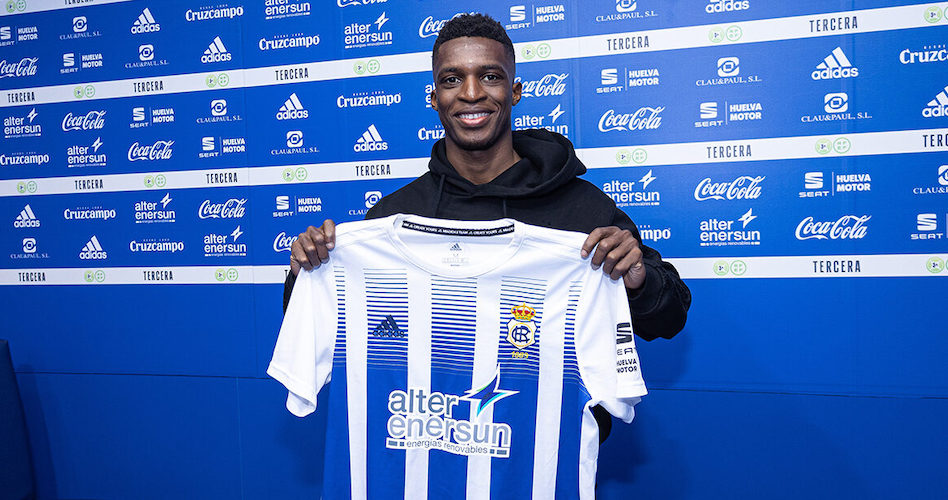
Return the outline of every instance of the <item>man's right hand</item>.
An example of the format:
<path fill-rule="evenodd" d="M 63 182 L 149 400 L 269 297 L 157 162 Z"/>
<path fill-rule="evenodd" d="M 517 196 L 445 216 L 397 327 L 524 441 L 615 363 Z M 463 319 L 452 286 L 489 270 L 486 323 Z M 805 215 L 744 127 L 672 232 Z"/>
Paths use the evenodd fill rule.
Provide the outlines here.
<path fill-rule="evenodd" d="M 301 268 L 308 270 L 317 267 L 329 257 L 329 251 L 334 248 L 335 238 L 335 223 L 327 218 L 319 228 L 309 226 L 305 232 L 301 233 L 291 247 L 290 265 L 292 274 L 297 276 Z"/>

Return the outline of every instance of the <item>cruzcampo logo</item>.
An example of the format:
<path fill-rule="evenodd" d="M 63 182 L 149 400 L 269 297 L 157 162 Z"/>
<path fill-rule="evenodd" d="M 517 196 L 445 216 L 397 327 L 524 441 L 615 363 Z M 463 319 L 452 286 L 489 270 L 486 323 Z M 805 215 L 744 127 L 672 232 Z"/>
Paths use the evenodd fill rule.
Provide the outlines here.
<path fill-rule="evenodd" d="M 282 179 L 286 182 L 300 181 L 304 181 L 308 176 L 308 170 L 304 167 L 298 167 L 294 169 L 292 168 L 285 168 L 282 172 Z"/>
<path fill-rule="evenodd" d="M 215 279 L 219 282 L 224 282 L 228 281 L 233 282 L 238 280 L 239 274 L 237 268 L 218 268 L 215 272 Z"/>
<path fill-rule="evenodd" d="M 101 283 L 105 281 L 106 276 L 104 270 L 98 269 L 100 270 L 86 270 L 84 274 L 84 281 L 88 283 Z"/>
<path fill-rule="evenodd" d="M 366 61 L 356 61 L 353 65 L 353 70 L 355 74 L 359 75 L 370 74 L 374 74 L 379 72 L 381 68 L 380 60 L 376 59 L 370 59 Z"/>
<path fill-rule="evenodd" d="M 210 74 L 205 77 L 205 83 L 208 88 L 223 87 L 227 87 L 230 82 L 230 76 L 226 73 L 213 73 L 215 74 Z"/>
<path fill-rule="evenodd" d="M 6 3 L 6 12 L 11 13 L 22 12 L 26 10 L 27 6 L 26 0 L 8 0 Z"/>
<path fill-rule="evenodd" d="M 945 261 L 937 256 L 933 256 L 928 259 L 926 263 L 926 270 L 933 274 L 937 274 L 942 272 L 945 268 Z"/>
<path fill-rule="evenodd" d="M 145 188 L 152 188 L 156 187 L 160 188 L 165 186 L 167 182 L 165 175 L 161 174 L 155 175 L 145 175 L 143 181 Z"/>

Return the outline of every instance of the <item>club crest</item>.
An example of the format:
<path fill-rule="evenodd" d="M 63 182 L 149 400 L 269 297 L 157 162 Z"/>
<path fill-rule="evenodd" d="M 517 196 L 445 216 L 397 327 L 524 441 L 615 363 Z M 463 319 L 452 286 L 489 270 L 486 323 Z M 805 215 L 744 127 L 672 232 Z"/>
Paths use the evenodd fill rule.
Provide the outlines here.
<path fill-rule="evenodd" d="M 521 305 L 511 308 L 511 313 L 513 317 L 507 324 L 508 334 L 506 340 L 518 349 L 524 349 L 536 343 L 536 336 L 537 326 L 534 320 L 535 311 L 533 308 L 523 303 Z"/>

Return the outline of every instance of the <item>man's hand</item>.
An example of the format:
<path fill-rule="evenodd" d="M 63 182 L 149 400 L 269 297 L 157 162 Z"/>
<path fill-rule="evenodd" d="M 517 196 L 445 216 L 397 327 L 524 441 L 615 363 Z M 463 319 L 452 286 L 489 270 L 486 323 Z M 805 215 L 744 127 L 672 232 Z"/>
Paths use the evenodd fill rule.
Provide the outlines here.
<path fill-rule="evenodd" d="M 583 244 L 581 254 L 583 258 L 587 257 L 595 250 L 592 256 L 591 263 L 594 268 L 603 267 L 603 271 L 613 279 L 623 278 L 625 286 L 630 289 L 639 289 L 644 283 L 646 274 L 642 259 L 642 252 L 636 239 L 630 231 L 614 226 L 595 228 Z"/>
<path fill-rule="evenodd" d="M 301 268 L 308 270 L 317 267 L 329 257 L 329 251 L 334 248 L 335 238 L 335 223 L 327 218 L 319 228 L 309 226 L 305 232 L 301 233 L 291 247 L 290 265 L 292 274 L 297 276 Z"/>

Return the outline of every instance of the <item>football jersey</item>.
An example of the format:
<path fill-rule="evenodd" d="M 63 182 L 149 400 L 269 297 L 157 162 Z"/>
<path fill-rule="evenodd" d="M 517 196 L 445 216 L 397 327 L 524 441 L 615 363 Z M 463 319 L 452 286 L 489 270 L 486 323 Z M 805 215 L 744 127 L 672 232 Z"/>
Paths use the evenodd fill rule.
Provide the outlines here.
<path fill-rule="evenodd" d="M 629 423 L 640 396 L 646 394 L 632 334 L 629 309 L 624 284 L 595 269 L 579 256 L 586 234 L 541 228 L 509 219 L 473 222 L 450 221 L 402 215 L 339 225 L 329 261 L 297 279 L 267 373 L 288 388 L 287 410 L 302 417 L 316 410 L 318 392 L 328 384 L 326 442 L 323 499 L 396 499 L 593 499 L 600 431 L 590 409 L 597 404 Z"/>

